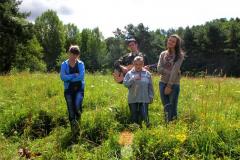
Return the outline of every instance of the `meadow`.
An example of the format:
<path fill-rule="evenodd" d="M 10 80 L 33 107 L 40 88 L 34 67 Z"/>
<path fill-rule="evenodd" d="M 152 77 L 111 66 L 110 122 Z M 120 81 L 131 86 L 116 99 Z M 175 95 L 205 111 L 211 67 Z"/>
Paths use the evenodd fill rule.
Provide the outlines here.
<path fill-rule="evenodd" d="M 135 125 L 130 123 L 128 106 L 127 101 L 127 89 L 122 85 L 114 82 L 111 75 L 93 74 L 87 74 L 85 79 L 86 83 L 81 126 L 81 134 L 79 139 L 75 144 L 71 143 L 71 134 L 67 114 L 65 100 L 63 94 L 63 85 L 57 73 L 46 74 L 38 73 L 31 74 L 27 73 L 18 73 L 0 76 L 0 160 L 26 159 L 24 157 L 19 159 L 19 149 L 26 148 L 31 151 L 33 158 L 35 153 L 41 153 L 34 159 L 48 159 L 61 160 L 70 159 L 74 160 L 79 159 L 103 160 L 132 159 L 147 159 L 151 160 L 170 159 L 240 159 L 240 79 L 235 78 L 217 77 L 201 77 L 197 78 L 183 77 L 181 81 L 181 89 L 178 109 L 179 119 L 169 124 L 164 123 L 163 112 L 163 108 L 159 98 L 159 92 L 158 85 L 159 77 L 153 75 L 155 95 L 153 103 L 149 107 L 149 115 L 151 126 L 148 128 Z M 120 141 L 120 136 L 122 131 L 127 131 L 132 134 L 132 141 L 127 145 Z"/>

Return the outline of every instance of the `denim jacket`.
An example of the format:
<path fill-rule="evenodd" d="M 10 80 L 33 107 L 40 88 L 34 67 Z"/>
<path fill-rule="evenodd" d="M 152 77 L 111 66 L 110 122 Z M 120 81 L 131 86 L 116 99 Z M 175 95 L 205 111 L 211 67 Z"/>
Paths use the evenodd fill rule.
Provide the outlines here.
<path fill-rule="evenodd" d="M 132 70 L 128 71 L 124 78 L 123 84 L 127 87 L 129 91 L 128 94 L 128 103 L 149 103 L 152 101 L 154 94 L 152 80 L 150 72 L 144 69 L 142 71 L 138 72 L 136 72 L 134 68 Z M 139 75 L 139 74 L 141 75 L 141 79 L 139 80 L 135 80 L 135 76 Z"/>
<path fill-rule="evenodd" d="M 61 79 L 64 83 L 64 88 L 65 90 L 68 89 L 70 82 L 72 82 L 81 81 L 82 83 L 82 90 L 84 89 L 84 85 L 85 83 L 84 79 L 85 71 L 84 63 L 82 61 L 78 60 L 77 61 L 79 70 L 79 74 L 78 75 L 74 74 L 69 74 L 69 65 L 68 61 L 70 60 L 68 60 L 64 61 L 61 65 L 60 76 Z"/>

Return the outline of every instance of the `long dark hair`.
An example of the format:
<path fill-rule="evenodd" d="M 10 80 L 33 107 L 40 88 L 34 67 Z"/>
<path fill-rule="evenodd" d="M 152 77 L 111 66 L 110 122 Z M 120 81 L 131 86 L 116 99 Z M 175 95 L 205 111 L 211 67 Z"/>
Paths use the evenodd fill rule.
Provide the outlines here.
<path fill-rule="evenodd" d="M 174 61 L 175 63 L 180 57 L 184 57 L 184 53 L 182 49 L 182 40 L 179 35 L 175 34 L 171 35 L 170 34 L 169 38 L 172 37 L 177 39 L 175 49 L 175 56 L 176 54 Z"/>

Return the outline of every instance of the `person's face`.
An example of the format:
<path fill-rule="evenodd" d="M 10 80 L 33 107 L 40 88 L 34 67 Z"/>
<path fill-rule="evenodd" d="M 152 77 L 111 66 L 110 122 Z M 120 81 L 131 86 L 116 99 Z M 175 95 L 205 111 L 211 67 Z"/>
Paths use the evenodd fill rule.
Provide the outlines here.
<path fill-rule="evenodd" d="M 78 59 L 79 57 L 79 55 L 77 54 L 69 53 L 69 59 L 74 60 Z"/>
<path fill-rule="evenodd" d="M 134 65 L 136 71 L 141 71 L 144 65 L 144 62 L 142 61 L 136 61 L 135 60 Z"/>
<path fill-rule="evenodd" d="M 130 42 L 128 45 L 129 49 L 133 52 L 136 52 L 137 50 L 137 46 L 136 42 Z"/>
<path fill-rule="evenodd" d="M 174 37 L 169 37 L 167 43 L 167 48 L 171 49 L 175 49 L 176 43 L 177 43 L 177 39 Z"/>

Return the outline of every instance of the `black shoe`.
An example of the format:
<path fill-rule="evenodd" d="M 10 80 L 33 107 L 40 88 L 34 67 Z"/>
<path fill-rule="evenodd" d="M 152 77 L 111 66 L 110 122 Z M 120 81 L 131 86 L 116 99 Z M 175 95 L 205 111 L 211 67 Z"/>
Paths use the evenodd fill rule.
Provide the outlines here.
<path fill-rule="evenodd" d="M 81 135 L 80 134 L 80 126 L 78 122 L 76 121 L 78 120 L 73 120 L 71 123 L 71 129 L 73 137 Z"/>

